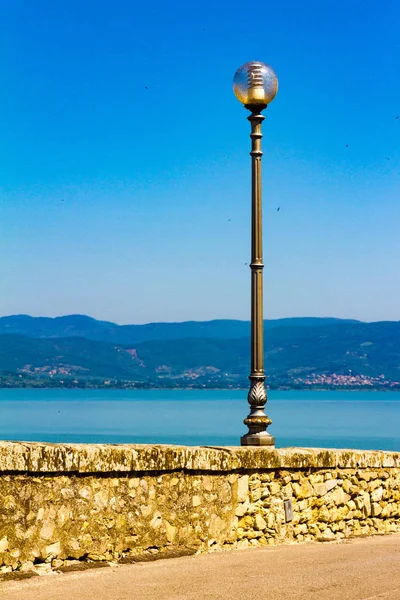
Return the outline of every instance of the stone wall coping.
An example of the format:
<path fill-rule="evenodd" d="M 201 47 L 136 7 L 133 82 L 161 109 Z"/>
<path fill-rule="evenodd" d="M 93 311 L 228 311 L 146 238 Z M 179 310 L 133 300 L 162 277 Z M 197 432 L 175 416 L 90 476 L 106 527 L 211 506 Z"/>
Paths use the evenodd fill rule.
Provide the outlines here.
<path fill-rule="evenodd" d="M 400 467 L 400 453 L 392 452 L 343 449 L 291 448 L 272 449 L 256 447 L 215 447 L 205 446 L 199 447 L 164 445 L 73 444 L 57 444 L 33 442 L 14 442 L 2 441 L 0 445 L 0 473 L 104 473 L 160 472 L 181 470 L 226 472 L 254 470 L 283 469 L 331 468 L 393 468 Z"/>

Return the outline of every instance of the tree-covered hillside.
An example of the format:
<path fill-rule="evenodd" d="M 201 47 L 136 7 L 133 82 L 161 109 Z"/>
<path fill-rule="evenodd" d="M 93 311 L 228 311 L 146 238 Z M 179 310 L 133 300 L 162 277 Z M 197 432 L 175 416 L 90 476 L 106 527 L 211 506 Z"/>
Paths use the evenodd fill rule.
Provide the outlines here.
<path fill-rule="evenodd" d="M 174 323 L 152 323 L 141 325 L 119 325 L 110 322 L 100 321 L 84 315 L 72 315 L 54 318 L 42 317 L 32 317 L 25 315 L 16 315 L 7 317 L 0 317 L 0 334 L 15 334 L 38 338 L 71 337 L 82 337 L 93 340 L 124 344 L 130 344 L 153 340 L 167 340 L 193 338 L 207 338 L 236 339 L 249 336 L 250 332 L 250 321 L 228 320 L 217 320 L 202 322 L 193 321 Z M 341 320 L 332 318 L 315 318 L 307 317 L 270 320 L 263 321 L 266 330 L 279 326 L 290 326 L 309 327 L 333 324 L 355 323 L 356 321 Z"/>
<path fill-rule="evenodd" d="M 84 337 L 30 337 L 26 335 L 4 334 L 0 336 L 0 371 L 3 383 L 26 378 L 41 380 L 87 379 L 106 379 L 132 381 L 156 386 L 160 385 L 239 386 L 246 385 L 249 368 L 249 336 L 230 338 L 204 336 L 140 341 L 126 344 L 88 339 Z M 296 387 L 314 384 L 329 387 L 333 374 L 336 378 L 335 385 L 350 383 L 355 378 L 365 382 L 371 380 L 371 385 L 400 381 L 400 322 L 367 323 L 335 321 L 328 324 L 322 322 L 286 324 L 266 328 L 265 343 L 265 370 L 271 385 Z"/>

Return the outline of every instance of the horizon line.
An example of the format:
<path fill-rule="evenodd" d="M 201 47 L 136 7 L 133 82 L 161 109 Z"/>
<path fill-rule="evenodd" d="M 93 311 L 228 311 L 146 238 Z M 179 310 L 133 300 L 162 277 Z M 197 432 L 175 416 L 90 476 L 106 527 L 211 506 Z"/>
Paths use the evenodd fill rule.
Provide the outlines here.
<path fill-rule="evenodd" d="M 0 320 L 5 319 L 22 317 L 34 320 L 39 319 L 53 320 L 64 319 L 74 317 L 88 319 L 102 323 L 107 323 L 119 327 L 133 326 L 140 327 L 144 327 L 150 325 L 175 325 L 193 323 L 206 324 L 220 322 L 229 322 L 250 323 L 250 319 L 224 318 L 219 318 L 204 320 L 197 320 L 193 319 L 181 321 L 151 321 L 143 323 L 119 323 L 112 321 L 101 319 L 80 313 L 71 313 L 52 317 L 48 316 L 34 316 L 24 313 L 1 315 Z M 368 324 L 377 323 L 397 323 L 400 321 L 387 319 L 372 321 L 367 321 L 351 318 L 326 316 L 322 317 L 308 316 L 292 316 L 290 317 L 266 318 L 262 321 L 264 322 L 294 320 L 327 320 L 342 321 L 354 323 L 364 323 Z"/>

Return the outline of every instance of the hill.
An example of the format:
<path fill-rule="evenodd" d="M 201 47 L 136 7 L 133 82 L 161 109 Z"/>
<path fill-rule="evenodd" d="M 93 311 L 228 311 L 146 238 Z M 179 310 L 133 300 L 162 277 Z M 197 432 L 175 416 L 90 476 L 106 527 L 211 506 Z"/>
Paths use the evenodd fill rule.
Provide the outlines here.
<path fill-rule="evenodd" d="M 130 344 L 119 344 L 73 337 L 43 339 L 4 333 L 0 338 L 0 369 L 3 385 L 11 385 L 20 379 L 39 382 L 72 379 L 89 381 L 94 379 L 131 381 L 148 386 L 207 386 L 211 387 L 246 386 L 249 367 L 249 337 L 226 339 L 205 337 L 151 340 Z M 265 341 L 266 372 L 270 384 L 275 386 L 304 387 L 315 385 L 321 387 L 341 387 L 362 385 L 371 387 L 392 386 L 400 381 L 400 322 L 365 323 L 336 322 L 329 325 L 282 325 L 269 328 Z"/>
<path fill-rule="evenodd" d="M 141 325 L 118 325 L 112 322 L 100 321 L 84 315 L 72 315 L 53 318 L 43 317 L 33 317 L 26 315 L 17 315 L 0 318 L 0 334 L 14 334 L 37 338 L 82 337 L 93 340 L 122 344 L 133 344 L 153 340 L 174 340 L 192 338 L 236 339 L 250 335 L 250 322 L 237 320 L 217 320 L 201 322 L 193 321 L 174 323 L 152 323 Z M 328 318 L 318 318 L 307 317 L 303 318 L 289 318 L 264 321 L 265 330 L 285 326 L 308 327 L 319 327 L 324 325 L 357 323 L 357 321 Z"/>

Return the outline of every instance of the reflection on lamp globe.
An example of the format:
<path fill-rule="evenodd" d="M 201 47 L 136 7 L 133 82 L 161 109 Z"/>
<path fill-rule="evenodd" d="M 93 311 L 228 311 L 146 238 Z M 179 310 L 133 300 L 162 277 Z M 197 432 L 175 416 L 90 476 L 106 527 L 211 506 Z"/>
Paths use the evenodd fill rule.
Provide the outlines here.
<path fill-rule="evenodd" d="M 273 69 L 268 65 L 262 62 L 256 61 L 252 61 L 241 66 L 237 71 L 234 77 L 233 84 L 233 89 L 238 100 L 246 106 L 266 106 L 273 100 L 277 93 L 278 89 L 278 79 Z"/>

